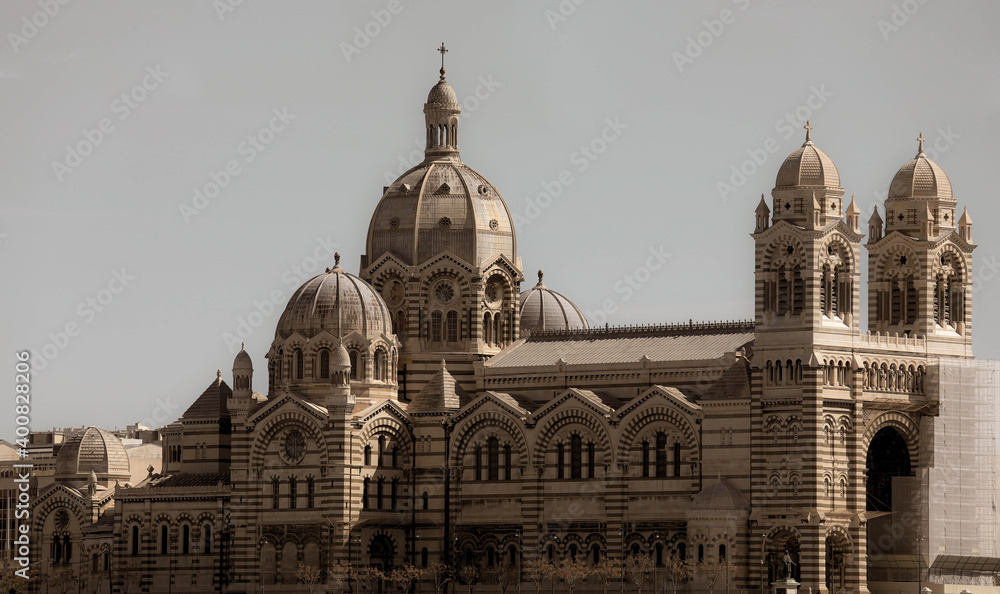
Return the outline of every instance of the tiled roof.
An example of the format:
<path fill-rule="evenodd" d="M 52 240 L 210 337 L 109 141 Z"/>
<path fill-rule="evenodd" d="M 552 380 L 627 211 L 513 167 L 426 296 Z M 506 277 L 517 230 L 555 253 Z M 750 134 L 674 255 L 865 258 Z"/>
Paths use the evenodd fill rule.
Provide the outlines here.
<path fill-rule="evenodd" d="M 221 379 L 221 371 L 216 379 L 194 402 L 182 415 L 182 419 L 220 419 L 229 417 L 227 401 L 232 395 L 232 389 Z"/>
<path fill-rule="evenodd" d="M 636 363 L 644 356 L 653 362 L 717 359 L 726 353 L 734 352 L 750 344 L 754 337 L 752 323 L 727 323 L 723 324 L 699 324 L 630 328 L 611 328 L 538 333 L 505 349 L 486 363 L 487 369 L 545 366 L 554 366 L 561 360 L 567 365 Z"/>
<path fill-rule="evenodd" d="M 468 396 L 451 374 L 447 370 L 442 359 L 441 367 L 409 405 L 408 412 L 414 413 L 419 412 L 442 412 L 456 410 L 468 402 Z"/>
<path fill-rule="evenodd" d="M 99 518 L 95 523 L 85 526 L 81 530 L 82 533 L 106 532 L 113 532 L 114 528 L 115 516 L 114 511 L 110 510 Z"/>

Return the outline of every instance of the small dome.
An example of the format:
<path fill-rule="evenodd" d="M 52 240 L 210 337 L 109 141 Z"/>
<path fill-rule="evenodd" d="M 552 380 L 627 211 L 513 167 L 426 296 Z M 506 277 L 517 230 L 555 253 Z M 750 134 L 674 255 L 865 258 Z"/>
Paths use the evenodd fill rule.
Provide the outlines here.
<path fill-rule="evenodd" d="M 779 169 L 776 180 L 776 188 L 799 187 L 806 186 L 815 187 L 840 188 L 840 182 L 839 171 L 831 158 L 823 151 L 814 145 L 810 139 L 789 155 Z"/>
<path fill-rule="evenodd" d="M 749 506 L 741 492 L 727 482 L 721 479 L 700 491 L 692 501 L 689 511 L 695 512 L 716 511 L 749 511 Z"/>
<path fill-rule="evenodd" d="M 889 198 L 953 198 L 953 194 L 951 182 L 942 168 L 931 160 L 921 151 L 916 157 L 902 166 L 894 176 L 889 189 Z"/>
<path fill-rule="evenodd" d="M 233 367 L 233 372 L 235 373 L 239 371 L 253 373 L 253 367 L 251 359 L 248 353 L 241 346 L 241 351 L 235 356 Z"/>
<path fill-rule="evenodd" d="M 428 95 L 425 108 L 435 108 L 456 109 L 460 110 L 460 107 L 455 90 L 446 82 L 442 69 L 442 74 L 440 80 L 433 86 Z"/>
<path fill-rule="evenodd" d="M 342 343 L 333 351 L 330 363 L 331 368 L 335 368 L 339 367 L 342 369 L 350 369 L 351 365 L 349 353 Z"/>
<path fill-rule="evenodd" d="M 561 330 L 583 328 L 588 328 L 589 325 L 582 311 L 568 299 L 561 294 L 547 288 L 542 282 L 543 272 L 539 271 L 538 275 L 539 281 L 534 287 L 520 294 L 520 328 L 521 336 L 526 336 L 535 331 L 544 330 Z"/>
<path fill-rule="evenodd" d="M 57 480 L 76 479 L 89 479 L 92 473 L 101 478 L 123 478 L 127 479 L 131 477 L 130 464 L 127 452 L 119 439 L 108 431 L 95 427 L 90 427 L 73 434 L 66 440 L 60 449 L 56 459 L 55 472 Z"/>
<path fill-rule="evenodd" d="M 336 254 L 336 266 L 307 281 L 292 295 L 277 325 L 275 340 L 282 340 L 297 332 L 307 338 L 311 338 L 324 331 L 340 337 L 357 332 L 369 339 L 381 335 L 392 336 L 392 329 L 390 312 L 382 298 L 370 285 L 361 279 L 344 271 L 339 265 L 340 255 Z"/>

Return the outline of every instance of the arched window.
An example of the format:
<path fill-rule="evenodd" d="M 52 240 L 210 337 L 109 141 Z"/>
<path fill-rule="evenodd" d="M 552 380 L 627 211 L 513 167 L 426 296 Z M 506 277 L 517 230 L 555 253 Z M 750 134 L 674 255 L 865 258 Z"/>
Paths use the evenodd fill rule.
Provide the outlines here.
<path fill-rule="evenodd" d="M 704 562 L 704 545 L 699 543 L 698 548 L 698 560 L 699 564 Z"/>
<path fill-rule="evenodd" d="M 592 547 L 592 553 L 591 558 L 592 564 L 596 567 L 600 562 L 600 550 L 599 545 L 595 544 Z"/>
<path fill-rule="evenodd" d="M 569 554 L 570 560 L 575 562 L 577 557 L 578 551 L 577 547 L 575 544 L 571 544 L 569 548 Z"/>
<path fill-rule="evenodd" d="M 493 345 L 493 341 L 492 322 L 491 324 L 492 317 L 490 313 L 485 313 L 483 320 L 483 339 L 485 344 L 489 345 Z"/>
<path fill-rule="evenodd" d="M 385 352 L 381 349 L 376 349 L 374 356 L 374 379 L 380 381 L 386 381 L 387 377 L 386 360 Z"/>
<path fill-rule="evenodd" d="M 53 534 L 51 544 L 51 553 L 50 553 L 53 563 L 58 563 L 62 562 L 62 558 L 63 554 L 62 549 L 62 540 L 60 536 L 56 534 Z"/>
<path fill-rule="evenodd" d="M 442 341 L 442 313 L 439 311 L 434 311 L 431 315 L 430 327 L 431 341 L 438 343 Z"/>
<path fill-rule="evenodd" d="M 718 557 L 720 561 L 726 559 L 727 548 L 725 544 L 720 544 L 718 548 Z"/>
<path fill-rule="evenodd" d="M 329 379 L 330 373 L 330 353 L 328 349 L 321 349 L 319 355 L 319 379 Z"/>
<path fill-rule="evenodd" d="M 315 481 L 311 476 L 307 480 L 307 508 L 315 508 Z"/>
<path fill-rule="evenodd" d="M 477 481 L 482 480 L 482 455 L 481 446 L 475 446 L 473 451 L 474 455 L 474 479 Z"/>
<path fill-rule="evenodd" d="M 582 478 L 582 439 L 580 435 L 573 435 L 571 438 L 571 478 L 576 479 Z"/>
<path fill-rule="evenodd" d="M 182 554 L 190 554 L 190 527 L 188 524 L 184 524 L 182 528 Z"/>
<path fill-rule="evenodd" d="M 486 546 L 486 557 L 487 567 L 491 568 L 495 566 L 496 562 L 495 556 L 495 552 L 492 546 Z"/>
<path fill-rule="evenodd" d="M 683 543 L 679 543 L 677 551 L 679 561 L 686 561 L 686 545 Z"/>
<path fill-rule="evenodd" d="M 562 480 L 565 476 L 564 455 L 565 447 L 563 443 L 560 442 L 557 446 L 557 477 Z"/>
<path fill-rule="evenodd" d="M 361 371 L 361 367 L 359 364 L 359 353 L 355 350 L 350 350 L 349 355 L 351 370 L 350 378 L 353 380 L 359 380 L 363 379 L 363 375 Z"/>
<path fill-rule="evenodd" d="M 390 506 L 393 510 L 397 509 L 398 495 L 398 490 L 399 478 L 393 478 L 391 484 L 390 502 Z"/>
<path fill-rule="evenodd" d="M 384 477 L 379 477 L 377 480 L 376 507 L 378 509 L 382 509 L 384 500 Z"/>
<path fill-rule="evenodd" d="M 502 332 L 502 327 L 501 316 L 499 313 L 495 313 L 493 319 L 493 330 L 494 342 L 496 346 L 501 346 L 505 343 L 504 338 Z"/>
<path fill-rule="evenodd" d="M 667 478 L 667 437 L 665 433 L 661 431 L 656 434 L 656 478 Z"/>
<path fill-rule="evenodd" d="M 369 509 L 369 494 L 370 478 L 366 476 L 363 481 L 362 504 L 362 509 Z"/>
<path fill-rule="evenodd" d="M 202 552 L 206 554 L 210 554 L 212 550 L 212 526 L 209 524 L 205 524 L 203 527 L 202 537 L 203 535 L 203 543 Z"/>
<path fill-rule="evenodd" d="M 642 443 L 642 460 L 641 464 L 642 470 L 642 478 L 649 478 L 650 449 L 649 442 L 644 440 Z"/>
<path fill-rule="evenodd" d="M 297 509 L 297 480 L 294 476 L 289 479 L 289 509 Z"/>
<path fill-rule="evenodd" d="M 272 480 L 272 509 L 278 509 L 280 504 L 280 495 L 279 480 L 276 476 Z"/>
<path fill-rule="evenodd" d="M 517 548 L 513 545 L 508 546 L 508 565 L 514 566 L 517 562 Z"/>
<path fill-rule="evenodd" d="M 69 534 L 63 535 L 63 557 L 65 563 L 72 563 L 72 552 L 73 547 L 71 537 Z"/>
<path fill-rule="evenodd" d="M 429 496 L 427 492 L 426 491 L 422 493 L 422 506 L 423 510 L 428 510 L 429 508 Z"/>
<path fill-rule="evenodd" d="M 657 567 L 662 567 L 664 564 L 664 554 L 663 556 L 664 548 L 663 543 L 658 542 L 655 546 L 655 563 Z"/>
<path fill-rule="evenodd" d="M 131 555 L 135 556 L 139 555 L 140 543 L 140 539 L 139 528 L 136 524 L 131 527 Z"/>
<path fill-rule="evenodd" d="M 304 362 L 303 355 L 301 349 L 296 348 L 294 351 L 295 379 L 302 380 L 304 377 Z"/>
<path fill-rule="evenodd" d="M 386 438 L 380 434 L 378 441 L 377 464 L 380 468 L 384 466 L 384 457 L 386 442 Z"/>
<path fill-rule="evenodd" d="M 504 447 L 504 480 L 508 481 L 511 480 L 512 451 L 510 444 L 506 444 Z"/>
<path fill-rule="evenodd" d="M 447 341 L 453 343 L 458 341 L 458 311 L 449 311 L 447 314 Z"/>
<path fill-rule="evenodd" d="M 372 453 L 370 443 L 364 447 L 364 466 L 371 466 L 371 453 Z"/>
<path fill-rule="evenodd" d="M 681 476 L 681 446 L 679 442 L 675 442 L 673 446 L 673 472 L 675 477 Z"/>
<path fill-rule="evenodd" d="M 160 545 L 159 549 L 162 556 L 168 554 L 168 548 L 169 544 L 168 535 L 168 526 L 164 524 L 160 526 Z M 95 567 L 96 565 L 96 556 L 95 558 Z"/>
<path fill-rule="evenodd" d="M 421 566 L 425 568 L 428 567 L 429 558 L 428 550 L 425 546 L 421 551 Z"/>
<path fill-rule="evenodd" d="M 592 442 L 588 442 L 587 449 L 587 456 L 588 478 L 595 478 L 596 462 L 596 457 L 595 444 Z"/>
<path fill-rule="evenodd" d="M 487 441 L 488 478 L 488 480 L 495 481 L 499 480 L 499 443 L 497 437 L 490 437 Z"/>

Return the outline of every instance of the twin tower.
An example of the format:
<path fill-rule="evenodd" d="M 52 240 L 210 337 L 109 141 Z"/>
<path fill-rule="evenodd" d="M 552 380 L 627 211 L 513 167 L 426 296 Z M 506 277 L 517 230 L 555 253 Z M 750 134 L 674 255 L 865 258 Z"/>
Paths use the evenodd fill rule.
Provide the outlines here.
<path fill-rule="evenodd" d="M 849 348 L 860 332 L 861 213 L 853 198 L 845 210 L 839 173 L 832 159 L 811 141 L 811 125 L 807 122 L 805 143 L 787 158 L 778 172 L 770 209 L 763 196 L 757 208 L 755 229 L 756 257 L 755 317 L 758 329 L 756 348 L 817 342 Z M 916 156 L 900 168 L 891 181 L 883 221 L 877 206 L 868 221 L 868 334 L 889 340 L 925 339 L 929 353 L 971 357 L 971 292 L 972 222 L 966 210 L 958 219 L 951 184 L 943 169 L 924 155 L 922 134 Z"/>

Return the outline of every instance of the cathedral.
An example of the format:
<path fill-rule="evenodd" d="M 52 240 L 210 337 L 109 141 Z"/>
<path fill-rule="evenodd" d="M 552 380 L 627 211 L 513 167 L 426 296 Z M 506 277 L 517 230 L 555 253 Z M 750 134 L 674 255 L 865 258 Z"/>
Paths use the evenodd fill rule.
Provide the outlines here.
<path fill-rule="evenodd" d="M 1000 365 L 973 359 L 972 219 L 956 202 L 949 177 L 924 154 L 922 135 L 915 155 L 892 176 L 887 200 L 867 219 L 845 192 L 835 162 L 814 143 L 808 123 L 803 144 L 781 163 L 771 195 L 746 215 L 755 251 L 752 321 L 592 328 L 573 301 L 524 271 L 510 212 L 497 186 L 462 161 L 459 151 L 460 104 L 442 69 L 424 104 L 426 158 L 384 189 L 371 219 L 356 275 L 339 258 L 292 294 L 278 322 L 267 353 L 238 352 L 229 375 L 219 371 L 179 419 L 162 429 L 162 467 L 133 482 L 113 435 L 89 428 L 58 453 L 56 482 L 38 490 L 33 519 L 34 560 L 98 571 L 119 592 L 303 592 L 304 572 L 315 569 L 328 592 L 361 585 L 333 585 L 334 566 L 476 566 L 482 575 L 502 565 L 521 572 L 535 559 L 587 562 L 648 555 L 656 572 L 674 560 L 727 563 L 732 591 L 854 593 L 996 591 L 998 548 L 997 487 Z M 710 576 L 694 574 L 676 587 L 687 593 L 716 588 Z M 867 296 L 862 293 L 862 248 L 867 249 Z M 421 590 L 434 589 L 434 577 L 422 577 Z M 255 367 L 268 385 L 254 387 Z"/>

